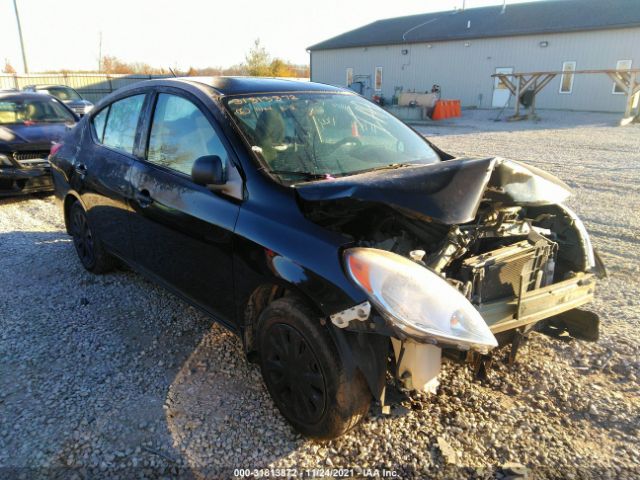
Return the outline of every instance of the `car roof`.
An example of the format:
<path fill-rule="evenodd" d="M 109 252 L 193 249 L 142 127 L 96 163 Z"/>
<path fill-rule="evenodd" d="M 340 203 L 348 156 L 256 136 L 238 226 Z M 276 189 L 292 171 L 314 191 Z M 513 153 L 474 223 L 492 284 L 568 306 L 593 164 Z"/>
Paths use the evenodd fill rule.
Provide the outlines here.
<path fill-rule="evenodd" d="M 209 86 L 214 89 L 218 94 L 223 96 L 268 93 L 299 92 L 345 92 L 345 90 L 338 87 L 317 83 L 292 79 L 292 80 L 280 78 L 260 77 L 221 76 L 219 77 L 181 77 L 164 79 L 160 82 L 197 84 Z"/>
<path fill-rule="evenodd" d="M 0 91 L 0 100 L 8 101 L 19 100 L 42 100 L 44 96 L 44 98 L 54 98 L 54 97 L 40 93 L 29 92 L 15 91 L 8 91 L 4 92 Z"/>
<path fill-rule="evenodd" d="M 31 85 L 28 85 L 23 88 L 27 88 L 42 89 L 55 88 L 68 88 L 73 89 L 73 87 L 65 86 L 67 85 L 55 84 L 35 84 Z"/>

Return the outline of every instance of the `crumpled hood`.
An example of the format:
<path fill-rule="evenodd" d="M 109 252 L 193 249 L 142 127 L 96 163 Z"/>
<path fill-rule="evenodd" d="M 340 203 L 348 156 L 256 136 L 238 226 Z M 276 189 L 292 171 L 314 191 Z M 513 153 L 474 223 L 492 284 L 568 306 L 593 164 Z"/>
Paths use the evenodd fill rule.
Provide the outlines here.
<path fill-rule="evenodd" d="M 296 192 L 304 202 L 323 202 L 350 199 L 384 204 L 397 209 L 408 210 L 450 225 L 466 223 L 474 219 L 481 201 L 485 199 L 512 205 L 534 206 L 562 203 L 571 193 L 569 187 L 557 178 L 537 168 L 516 161 L 496 157 L 492 158 L 470 159 L 466 158 L 450 160 L 428 165 L 416 165 L 378 170 L 350 176 L 295 185 Z"/>
<path fill-rule="evenodd" d="M 44 143 L 48 144 L 59 141 L 63 136 L 68 128 L 65 123 L 59 123 L 47 124 L 43 123 L 39 124 L 37 123 L 32 125 L 16 124 L 0 126 L 0 146 L 3 145 L 7 146 L 20 145 L 28 143 Z"/>

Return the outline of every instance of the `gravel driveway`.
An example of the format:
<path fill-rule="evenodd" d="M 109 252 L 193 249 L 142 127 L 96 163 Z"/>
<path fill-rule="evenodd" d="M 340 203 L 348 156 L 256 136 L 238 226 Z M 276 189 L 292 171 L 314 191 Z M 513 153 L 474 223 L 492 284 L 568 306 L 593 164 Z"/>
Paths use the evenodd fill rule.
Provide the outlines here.
<path fill-rule="evenodd" d="M 239 341 L 189 306 L 132 272 L 122 271 L 99 277 L 84 272 L 63 229 L 61 213 L 52 196 L 0 200 L 0 478 L 12 478 L 20 472 L 26 477 L 97 473 L 109 478 L 154 477 L 212 478 L 233 476 L 235 468 L 349 468 L 358 477 L 388 469 L 403 478 L 417 477 L 502 478 L 528 472 L 528 478 L 637 478 L 640 474 L 640 235 L 640 125 L 616 128 L 617 115 L 541 113 L 543 122 L 493 123 L 494 112 L 476 111 L 448 123 L 419 128 L 445 150 L 458 154 L 498 155 L 524 160 L 560 176 L 576 190 L 570 204 L 584 219 L 611 275 L 600 284 L 596 302 L 590 306 L 602 318 L 601 339 L 597 344 L 532 335 L 512 368 L 499 361 L 485 382 L 473 381 L 466 366 L 445 363 L 439 394 L 399 401 L 389 417 L 372 412 L 359 428 L 339 439 L 325 444 L 302 439 L 288 427 L 269 398 L 257 368 L 244 360 Z"/>

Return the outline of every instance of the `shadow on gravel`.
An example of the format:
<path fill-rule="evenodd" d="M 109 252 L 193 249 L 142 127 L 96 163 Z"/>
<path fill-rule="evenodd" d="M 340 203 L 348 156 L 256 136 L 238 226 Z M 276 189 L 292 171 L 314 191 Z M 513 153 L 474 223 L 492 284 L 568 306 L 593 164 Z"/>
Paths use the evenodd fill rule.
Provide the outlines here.
<path fill-rule="evenodd" d="M 0 285 L 10 285 L 11 294 L 0 294 L 0 422 L 11 427 L 6 438 L 0 428 L 0 476 L 3 467 L 33 465 L 41 472 L 113 473 L 140 472 L 184 478 L 230 478 L 237 468 L 260 468 L 293 452 L 306 442 L 283 420 L 264 387 L 259 369 L 247 361 L 237 337 L 190 306 L 132 271 L 117 271 L 102 276 L 85 272 L 77 258 L 71 238 L 62 230 L 50 232 L 22 231 L 0 233 Z M 37 458 L 30 446 L 39 445 Z"/>
<path fill-rule="evenodd" d="M 0 393 L 0 478 L 10 468 L 12 473 L 30 475 L 36 472 L 44 478 L 59 474 L 64 478 L 74 472 L 126 473 L 170 475 L 179 470 L 181 479 L 193 477 L 178 451 L 174 450 L 165 415 L 165 399 L 173 380 L 192 356 L 193 350 L 208 337 L 211 321 L 181 301 L 132 272 L 120 271 L 98 276 L 86 272 L 78 260 L 70 237 L 60 229 L 52 232 L 20 231 L 0 233 L 0 286 Z M 210 392 L 229 402 L 235 401 L 232 383 Z M 230 335 L 215 327 L 217 336 L 230 343 Z M 204 417 L 218 418 L 215 410 L 202 410 Z M 235 361 L 244 362 L 242 355 Z"/>
<path fill-rule="evenodd" d="M 237 337 L 215 324 L 182 366 L 169 388 L 166 414 L 167 422 L 175 447 L 180 451 L 198 478 L 231 478 L 235 469 L 254 469 L 267 468 L 270 463 L 287 456 L 304 442 L 284 420 L 272 402 L 263 383 L 259 368 L 247 362 Z"/>

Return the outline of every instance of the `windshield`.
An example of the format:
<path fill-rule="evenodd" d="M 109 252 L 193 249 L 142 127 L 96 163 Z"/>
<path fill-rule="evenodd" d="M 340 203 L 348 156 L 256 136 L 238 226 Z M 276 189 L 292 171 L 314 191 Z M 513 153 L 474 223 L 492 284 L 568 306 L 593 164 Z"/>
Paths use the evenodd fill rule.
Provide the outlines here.
<path fill-rule="evenodd" d="M 397 119 L 372 103 L 358 96 L 349 94 L 297 93 L 291 94 L 233 97 L 224 101 L 251 145 L 252 150 L 262 159 L 265 168 L 285 181 L 293 182 L 349 175 L 392 165 L 415 164 L 431 164 L 439 161 L 439 157 L 424 139 Z"/>
<path fill-rule="evenodd" d="M 76 91 L 71 88 L 63 87 L 50 87 L 46 89 L 49 94 L 57 98 L 62 101 L 79 100 L 83 100 L 80 96 Z"/>
<path fill-rule="evenodd" d="M 0 124 L 31 123 L 75 123 L 76 120 L 72 113 L 57 101 L 51 98 L 44 98 L 40 99 L 22 99 L 0 100 Z"/>

